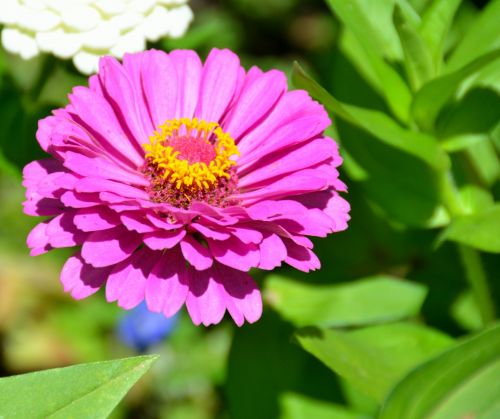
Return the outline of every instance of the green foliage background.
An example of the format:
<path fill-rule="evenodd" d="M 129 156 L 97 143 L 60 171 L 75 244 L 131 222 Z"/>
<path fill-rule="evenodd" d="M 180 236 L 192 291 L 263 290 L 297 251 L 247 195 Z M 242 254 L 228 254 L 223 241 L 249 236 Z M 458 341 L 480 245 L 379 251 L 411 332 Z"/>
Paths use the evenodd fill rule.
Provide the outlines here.
<path fill-rule="evenodd" d="M 345 162 L 340 174 L 348 185 L 352 219 L 348 230 L 314 242 L 323 268 L 308 275 L 283 268 L 267 275 L 254 272 L 263 289 L 266 309 L 260 322 L 237 329 L 230 321 L 208 329 L 194 327 L 184 312 L 173 336 L 153 350 L 160 355 L 147 374 L 112 413 L 115 418 L 375 418 L 500 418 L 500 328 L 495 325 L 495 306 L 500 308 L 500 98 L 500 1 L 474 2 L 467 0 L 192 0 L 196 20 L 184 39 L 162 41 L 153 47 L 165 49 L 190 48 L 205 56 L 212 47 L 228 47 L 238 53 L 246 67 L 280 68 L 289 74 L 291 86 L 306 89 L 329 110 L 334 123 L 330 134 L 340 142 Z M 99 294 L 79 303 L 64 295 L 57 276 L 67 253 L 62 251 L 30 259 L 23 241 L 36 220 L 21 214 L 20 168 L 43 155 L 34 138 L 37 120 L 64 103 L 71 88 L 87 82 L 70 64 L 43 56 L 27 63 L 0 51 L 0 376 L 135 355 L 116 339 L 115 324 L 123 314 Z M 46 417 L 56 409 L 62 417 L 105 417 L 155 359 L 136 358 L 32 375 L 0 379 L 0 417 Z M 27 394 L 50 382 L 71 391 L 48 392 L 26 404 Z M 73 397 L 85 400 L 81 407 L 60 411 Z M 46 410 L 30 410 L 47 400 Z"/>

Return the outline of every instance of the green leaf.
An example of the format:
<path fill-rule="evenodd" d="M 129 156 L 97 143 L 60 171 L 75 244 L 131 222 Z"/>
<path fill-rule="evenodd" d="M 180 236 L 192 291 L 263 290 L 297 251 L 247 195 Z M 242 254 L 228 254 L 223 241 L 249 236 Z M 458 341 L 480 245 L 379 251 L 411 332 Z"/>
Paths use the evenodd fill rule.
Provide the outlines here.
<path fill-rule="evenodd" d="M 470 331 L 477 331 L 481 329 L 483 323 L 479 309 L 472 292 L 468 291 L 461 294 L 453 304 L 451 308 L 451 314 L 454 320 L 463 328 Z"/>
<path fill-rule="evenodd" d="M 298 341 L 304 349 L 318 358 L 327 366 L 352 384 L 355 388 L 379 401 L 383 400 L 390 388 L 408 371 L 416 365 L 447 347 L 452 343 L 452 339 L 442 333 L 420 325 L 407 323 L 398 323 L 370 327 L 351 332 L 339 331 L 327 329 L 309 328 L 302 329 L 296 334 Z"/>
<path fill-rule="evenodd" d="M 297 87 L 307 90 L 312 97 L 322 102 L 328 111 L 352 124 L 361 128 L 376 137 L 379 141 L 413 155 L 425 162 L 436 170 L 447 170 L 449 166 L 449 160 L 433 138 L 427 135 L 405 129 L 384 113 L 342 103 L 336 99 L 321 86 L 306 74 L 297 61 L 293 66 L 292 77 L 293 84 Z"/>
<path fill-rule="evenodd" d="M 497 46 L 500 39 L 500 33 L 498 29 L 500 12 L 500 0 L 491 0 L 481 13 L 474 21 L 462 40 L 448 60 L 447 67 L 447 71 L 454 71 L 476 59 L 480 56 L 486 53 Z"/>
<path fill-rule="evenodd" d="M 458 242 L 487 252 L 500 253 L 500 205 L 497 204 L 487 209 L 483 212 L 470 215 L 461 216 L 454 219 L 443 233 L 443 238 Z"/>
<path fill-rule="evenodd" d="M 85 364 L 31 373 L 0 379 L 0 417 L 43 418 L 106 418 L 128 391 L 147 371 L 158 356 L 154 355 Z"/>
<path fill-rule="evenodd" d="M 364 54 L 366 62 L 371 66 L 378 82 L 378 90 L 384 95 L 391 110 L 398 119 L 405 122 L 409 120 L 409 108 L 411 101 L 411 94 L 408 87 L 396 70 L 385 61 L 383 54 L 392 50 L 393 55 L 399 55 L 397 42 L 390 42 L 393 38 L 397 39 L 390 21 L 393 2 L 367 2 L 359 0 L 326 0 L 329 6 L 353 35 Z M 390 20 L 384 25 L 385 31 L 380 31 L 381 17 L 387 16 Z M 371 20 L 370 15 L 378 16 L 376 21 Z M 394 34 L 388 38 L 387 33 Z"/>
<path fill-rule="evenodd" d="M 365 325 L 396 320 L 417 315 L 426 296 L 426 289 L 422 285 L 388 276 L 377 276 L 343 284 L 335 285 L 311 285 L 295 281 L 276 275 L 271 275 L 266 282 L 265 293 L 271 305 L 287 320 L 298 326 L 312 325 L 325 327 L 334 326 L 342 326 Z"/>
<path fill-rule="evenodd" d="M 285 393 L 280 397 L 281 411 L 280 419 L 302 419 L 306 418 L 323 419 L 329 419 L 333 418 L 338 419 L 362 419 L 367 417 L 365 416 L 351 411 L 342 406 L 327 402 L 313 399 L 299 394 L 291 393 Z"/>
<path fill-rule="evenodd" d="M 483 141 L 489 141 L 489 136 L 485 134 L 458 134 L 444 139 L 441 143 L 442 148 L 449 153 L 453 153 L 465 150 L 466 149 Z"/>
<path fill-rule="evenodd" d="M 429 80 L 434 77 L 435 69 L 432 58 L 426 44 L 416 29 L 405 17 L 400 7 L 396 5 L 393 18 L 402 46 L 404 54 L 404 63 L 409 80 L 413 90 L 416 91 L 425 83 Z"/>
<path fill-rule="evenodd" d="M 475 417 L 494 418 L 500 413 L 500 347 L 500 328 L 498 325 L 455 346 L 415 369 L 397 384 L 384 403 L 380 415 L 380 419 L 437 419 Z"/>
<path fill-rule="evenodd" d="M 435 121 L 440 111 L 456 93 L 460 85 L 464 80 L 480 70 L 500 56 L 500 48 L 479 57 L 466 66 L 454 72 L 445 75 L 431 81 L 423 86 L 417 93 L 412 104 L 412 113 L 415 120 L 422 129 L 429 131 L 434 130 Z"/>
<path fill-rule="evenodd" d="M 392 218 L 408 225 L 427 228 L 446 224 L 448 220 L 446 212 L 440 204 L 438 181 L 440 172 L 446 171 L 449 166 L 449 158 L 434 138 L 424 134 L 404 129 L 384 113 L 344 104 L 333 97 L 310 77 L 296 63 L 292 75 L 293 83 L 297 87 L 306 89 L 316 99 L 322 102 L 331 113 L 351 124 L 344 128 L 339 121 L 338 126 L 344 150 L 350 157 L 346 161 L 346 168 L 356 168 L 357 180 L 362 183 L 369 197 Z"/>
<path fill-rule="evenodd" d="M 467 154 L 479 178 L 483 183 L 485 185 L 490 187 L 500 178 L 500 161 L 497 155 L 494 144 L 488 139 L 487 141 L 479 142 L 471 146 L 467 150 Z"/>
<path fill-rule="evenodd" d="M 429 48 L 429 53 L 431 57 L 435 74 L 439 73 L 442 64 L 445 40 L 451 26 L 455 13 L 462 2 L 459 0 L 434 0 L 430 6 L 425 11 L 422 17 L 422 21 L 418 31 Z"/>

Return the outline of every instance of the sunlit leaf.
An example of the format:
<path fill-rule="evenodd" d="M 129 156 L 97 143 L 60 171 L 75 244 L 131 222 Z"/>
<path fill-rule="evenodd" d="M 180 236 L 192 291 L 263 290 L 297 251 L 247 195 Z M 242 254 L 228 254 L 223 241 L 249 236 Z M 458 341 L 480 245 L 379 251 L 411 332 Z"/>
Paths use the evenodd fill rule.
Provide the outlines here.
<path fill-rule="evenodd" d="M 435 73 L 438 73 L 441 67 L 444 53 L 445 40 L 451 26 L 453 18 L 458 8 L 462 2 L 459 0 L 434 0 L 426 10 L 422 17 L 422 21 L 419 30 L 419 32 L 429 48 L 429 53 L 432 58 Z"/>
<path fill-rule="evenodd" d="M 404 374 L 416 365 L 451 345 L 452 339 L 442 333 L 420 325 L 407 323 L 397 323 L 371 327 L 351 332 L 314 328 L 305 328 L 296 333 L 297 339 L 303 348 L 318 358 L 339 375 L 351 383 L 354 387 L 381 402 L 389 390 Z"/>
<path fill-rule="evenodd" d="M 471 62 L 480 56 L 486 53 L 498 45 L 500 34 L 498 28 L 500 12 L 500 0 L 491 0 L 477 18 L 474 21 L 470 28 L 449 59 L 447 65 L 447 71 L 454 71 L 458 69 L 462 66 Z"/>
<path fill-rule="evenodd" d="M 291 393 L 286 393 L 280 398 L 281 410 L 281 414 L 280 419 L 303 419 L 307 418 L 322 419 L 364 419 L 366 416 L 351 411 L 344 407 L 339 405 L 309 398 L 299 394 Z"/>
<path fill-rule="evenodd" d="M 412 87 L 414 91 L 418 90 L 422 85 L 434 76 L 435 68 L 431 54 L 427 46 L 415 27 L 406 19 L 400 7 L 397 4 L 394 10 L 394 24 L 398 32 L 401 42 L 404 54 L 404 60 L 406 71 Z"/>
<path fill-rule="evenodd" d="M 0 379 L 0 417 L 41 418 L 106 418 L 132 386 L 146 373 L 158 356 L 143 356 L 131 358 L 85 364 L 37 372 Z"/>
<path fill-rule="evenodd" d="M 363 51 L 367 61 L 372 68 L 377 78 L 381 93 L 385 96 L 388 104 L 394 114 L 402 121 L 407 121 L 409 116 L 409 108 L 411 100 L 411 94 L 408 87 L 397 71 L 384 60 L 383 54 L 390 51 L 389 47 L 398 43 L 388 43 L 384 35 L 390 31 L 395 35 L 395 31 L 390 22 L 393 1 L 389 2 L 370 2 L 371 7 L 366 7 L 366 2 L 359 0 L 327 0 L 327 3 L 344 24 L 353 34 Z M 388 13 L 389 22 L 384 25 L 385 31 L 378 30 L 381 23 L 379 18 L 376 24 L 370 19 L 370 15 Z"/>
<path fill-rule="evenodd" d="M 464 244 L 487 252 L 500 253 L 500 205 L 495 205 L 479 213 L 458 217 L 453 220 L 444 232 L 444 238 Z"/>
<path fill-rule="evenodd" d="M 498 325 L 488 330 L 468 339 L 437 356 L 414 370 L 398 383 L 385 402 L 380 415 L 380 419 L 437 419 L 475 417 L 488 418 L 498 417 L 500 410 L 500 344 L 500 329 Z"/>
<path fill-rule="evenodd" d="M 419 90 L 414 99 L 412 106 L 412 113 L 416 121 L 423 129 L 431 131 L 434 127 L 436 118 L 443 107 L 454 95 L 462 82 L 467 78 L 483 68 L 488 64 L 500 57 L 500 48 L 479 57 L 466 66 L 450 73 L 433 80 L 426 84 Z"/>
<path fill-rule="evenodd" d="M 298 326 L 312 325 L 321 326 L 342 326 L 363 325 L 391 321 L 413 316 L 418 313 L 426 294 L 426 288 L 419 284 L 387 276 L 378 276 L 338 285 L 312 285 L 291 280 L 274 274 L 266 282 L 265 292 L 271 305 L 286 319 Z"/>

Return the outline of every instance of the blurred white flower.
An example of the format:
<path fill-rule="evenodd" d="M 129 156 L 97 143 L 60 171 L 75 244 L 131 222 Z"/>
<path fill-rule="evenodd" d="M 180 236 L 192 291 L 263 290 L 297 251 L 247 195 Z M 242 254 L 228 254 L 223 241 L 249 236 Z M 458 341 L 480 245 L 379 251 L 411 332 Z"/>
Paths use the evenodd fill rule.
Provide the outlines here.
<path fill-rule="evenodd" d="M 7 51 L 18 54 L 25 59 L 29 59 L 42 52 L 50 53 L 62 59 L 72 58 L 75 65 L 82 73 L 89 74 L 97 70 L 99 57 L 103 55 L 112 55 L 120 59 L 126 52 L 137 52 L 146 49 L 146 40 L 155 41 L 166 36 L 175 38 L 183 35 L 193 17 L 193 13 L 187 4 L 187 0 L 0 0 L 0 22 L 5 25 L 2 31 L 2 43 Z"/>

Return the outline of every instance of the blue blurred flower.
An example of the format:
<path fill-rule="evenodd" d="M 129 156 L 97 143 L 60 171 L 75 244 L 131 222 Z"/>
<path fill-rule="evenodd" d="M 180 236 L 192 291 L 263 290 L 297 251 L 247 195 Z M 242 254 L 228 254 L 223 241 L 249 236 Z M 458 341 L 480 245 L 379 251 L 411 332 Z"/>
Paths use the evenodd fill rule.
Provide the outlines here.
<path fill-rule="evenodd" d="M 135 349 L 139 352 L 143 352 L 152 346 L 160 342 L 169 336 L 176 328 L 178 321 L 178 315 L 168 318 L 160 313 L 154 313 L 148 310 L 144 302 L 126 314 L 120 321 L 117 327 L 117 331 L 119 339 L 128 346 Z"/>

